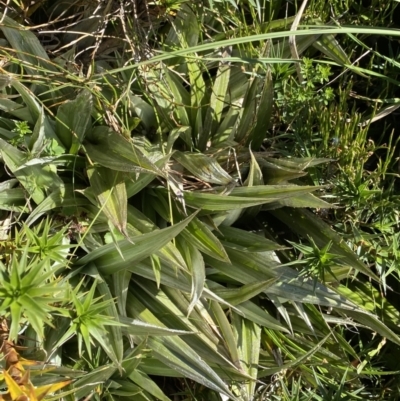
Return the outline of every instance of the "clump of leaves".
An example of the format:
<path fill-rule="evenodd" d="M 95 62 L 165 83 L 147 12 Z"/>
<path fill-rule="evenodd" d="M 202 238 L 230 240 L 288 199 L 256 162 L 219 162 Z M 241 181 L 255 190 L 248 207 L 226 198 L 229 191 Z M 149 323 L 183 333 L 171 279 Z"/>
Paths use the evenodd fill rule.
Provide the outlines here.
<path fill-rule="evenodd" d="M 106 326 L 121 326 L 122 324 L 109 317 L 105 312 L 110 305 L 113 304 L 113 300 L 108 300 L 99 302 L 103 297 L 94 298 L 97 283 L 95 280 L 87 294 L 83 293 L 81 289 L 84 280 L 82 280 L 74 289 L 70 288 L 65 298 L 66 300 L 62 314 L 71 319 L 70 326 L 60 339 L 55 348 L 59 347 L 72 337 L 77 335 L 78 343 L 78 352 L 81 357 L 82 353 L 82 346 L 84 342 L 90 359 L 92 356 L 92 345 L 95 340 L 107 350 L 107 345 L 104 340 L 107 330 Z"/>
<path fill-rule="evenodd" d="M 32 134 L 32 131 L 29 126 L 27 121 L 15 121 L 15 128 L 11 131 L 16 134 L 10 141 L 11 144 L 15 146 L 25 145 L 26 137 L 27 135 Z"/>
<path fill-rule="evenodd" d="M 332 269 L 333 267 L 337 266 L 337 261 L 342 256 L 329 252 L 332 246 L 332 241 L 329 241 L 326 245 L 321 248 L 316 244 L 313 238 L 309 236 L 308 238 L 310 245 L 301 244 L 288 241 L 296 250 L 300 252 L 299 258 L 295 261 L 288 264 L 302 266 L 302 268 L 299 273 L 299 276 L 305 279 L 313 279 L 315 291 L 315 286 L 318 281 L 326 282 L 327 275 L 329 275 L 329 281 L 337 280 Z"/>
<path fill-rule="evenodd" d="M 55 304 L 62 299 L 63 287 L 59 280 L 52 278 L 58 269 L 46 269 L 47 260 L 30 262 L 28 258 L 28 252 L 24 251 L 20 258 L 12 257 L 9 266 L 0 263 L 0 276 L 2 283 L 2 287 L 0 290 L 0 315 L 11 318 L 10 334 L 9 336 L 11 340 L 16 340 L 21 329 L 21 323 L 27 322 L 33 326 L 39 337 L 43 338 L 43 329 L 44 323 L 51 325 L 51 317 L 50 313 L 56 311 Z"/>
<path fill-rule="evenodd" d="M 284 69 L 280 72 L 277 66 L 277 84 L 275 85 L 276 97 L 276 103 L 282 112 L 281 117 L 284 123 L 291 123 L 292 119 L 301 113 L 314 111 L 318 104 L 327 105 L 333 99 L 335 95 L 332 87 L 328 86 L 323 87 L 329 80 L 329 78 L 332 74 L 330 66 L 316 63 L 312 59 L 304 57 L 302 60 L 300 67 L 304 81 L 300 83 L 292 76 L 282 80 L 279 74 L 285 74 Z"/>

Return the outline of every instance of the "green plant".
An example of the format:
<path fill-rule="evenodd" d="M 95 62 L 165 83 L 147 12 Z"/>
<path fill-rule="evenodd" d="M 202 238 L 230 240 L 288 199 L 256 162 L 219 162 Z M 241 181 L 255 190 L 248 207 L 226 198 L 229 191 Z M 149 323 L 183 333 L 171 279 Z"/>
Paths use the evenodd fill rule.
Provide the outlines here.
<path fill-rule="evenodd" d="M 22 343 L 21 357 L 38 362 L 38 369 L 26 368 L 33 380 L 13 382 L 3 373 L 12 400 L 35 389 L 54 382 L 69 382 L 69 387 L 51 397 L 70 400 L 134 398 L 140 400 L 170 399 L 174 394 L 182 399 L 249 400 L 264 396 L 287 399 L 313 399 L 380 396 L 380 389 L 365 389 L 364 382 L 396 371 L 384 352 L 400 344 L 397 301 L 383 295 L 392 288 L 397 259 L 395 167 L 395 144 L 369 140 L 369 128 L 378 110 L 356 113 L 361 97 L 348 99 L 353 90 L 369 80 L 384 90 L 385 75 L 375 71 L 375 59 L 394 64 L 375 52 L 367 68 L 353 64 L 353 50 L 358 52 L 376 31 L 367 27 L 320 26 L 330 7 L 328 2 L 311 1 L 305 16 L 310 29 L 294 28 L 296 9 L 276 2 L 264 6 L 261 2 L 147 3 L 147 8 L 128 0 L 120 2 L 77 4 L 55 1 L 46 14 L 34 13 L 38 9 L 15 2 L 3 17 L 1 51 L 8 64 L 2 67 L 0 134 L 2 236 L 4 295 L 2 315 L 11 325 L 4 335 L 9 347 Z M 62 45 L 51 50 L 37 36 L 17 23 L 21 16 L 41 26 L 43 14 L 56 18 L 46 22 Z M 291 45 L 286 39 L 294 34 L 304 81 L 298 84 Z M 370 157 L 387 152 L 373 172 L 365 168 Z M 341 16 L 339 23 L 359 21 L 359 15 Z M 14 143 L 16 118 L 24 140 Z M 378 32 L 398 36 L 397 31 L 383 28 Z M 333 10 L 340 11 L 345 4 L 334 1 Z M 372 101 L 376 95 L 367 90 L 362 95 Z M 387 19 L 391 11 L 385 6 L 380 15 Z M 324 84 L 337 82 L 337 92 Z M 396 81 L 397 73 L 391 71 L 389 79 Z M 365 17 L 375 21 L 372 10 Z M 64 15 L 70 25 L 62 27 Z M 9 225 L 21 224 L 16 232 Z M 296 250 L 287 250 L 288 240 Z"/>
<path fill-rule="evenodd" d="M 31 129 L 26 121 L 15 121 L 15 128 L 11 131 L 17 133 L 14 137 L 10 142 L 12 145 L 17 146 L 24 144 L 25 144 L 26 137 L 27 135 L 32 133 Z"/>

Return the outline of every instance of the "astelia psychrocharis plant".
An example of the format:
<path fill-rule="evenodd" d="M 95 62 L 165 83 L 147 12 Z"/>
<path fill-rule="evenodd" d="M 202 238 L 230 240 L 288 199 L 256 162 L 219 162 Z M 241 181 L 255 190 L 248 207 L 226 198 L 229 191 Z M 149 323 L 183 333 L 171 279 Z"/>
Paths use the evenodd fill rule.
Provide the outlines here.
<path fill-rule="evenodd" d="M 32 387 L 51 380 L 51 374 L 75 379 L 68 389 L 55 396 L 69 400 L 132 397 L 139 400 L 168 399 L 184 380 L 191 379 L 186 391 L 204 386 L 202 397 L 213 399 L 251 400 L 270 377 L 280 372 L 283 380 L 295 374 L 301 378 L 301 386 L 317 388 L 327 375 L 340 384 L 345 370 L 352 385 L 362 388 L 361 376 L 375 372 L 366 352 L 359 354 L 357 341 L 349 341 L 344 328 L 351 325 L 362 334 L 374 332 L 399 345 L 398 328 L 387 322 L 399 313 L 389 302 L 377 313 L 371 292 L 360 283 L 356 292 L 343 284 L 358 270 L 375 283 L 380 280 L 357 256 L 330 226 L 306 208 L 327 208 L 331 205 L 316 195 L 324 188 L 305 184 L 306 169 L 327 161 L 313 158 L 279 158 L 259 149 L 273 114 L 272 99 L 273 86 L 271 70 L 263 65 L 282 43 L 271 43 L 254 53 L 255 47 L 240 48 L 232 39 L 218 56 L 213 53 L 216 44 L 203 42 L 199 21 L 224 35 L 220 20 L 208 8 L 198 16 L 185 4 L 168 27 L 162 46 L 171 53 L 158 56 L 142 65 L 132 65 L 132 60 L 94 62 L 91 81 L 72 74 L 59 59 L 51 61 L 36 36 L 7 17 L 2 32 L 16 54 L 5 67 L 0 136 L 0 154 L 3 167 L 0 206 L 9 222 L 25 222 L 26 236 L 15 235 L 9 227 L 3 229 L 12 245 L 3 264 L 5 286 L 2 313 L 10 322 L 11 340 L 18 338 L 29 347 L 23 355 L 37 355 L 42 362 L 51 362 L 51 372 L 38 368 Z M 311 236 L 315 252 L 338 256 L 330 270 L 324 281 L 309 282 L 285 260 L 287 242 L 280 242 L 281 231 L 290 238 Z M 239 68 L 234 61 L 245 61 L 251 56 L 261 59 L 257 66 Z M 284 29 L 286 21 L 265 22 L 265 29 Z M 31 131 L 15 132 L 15 119 L 25 122 Z M 173 390 L 162 390 L 158 377 L 168 377 Z M 40 76 L 39 82 L 24 81 L 25 72 Z M 330 34 L 318 38 L 336 44 Z M 303 49 L 312 44 L 304 35 Z M 9 390 L 15 387 L 3 374 Z M 28 382 L 26 378 L 18 385 L 20 389 Z M 317 265 L 318 274 L 327 266 Z M 230 34 L 239 34 L 239 25 Z"/>

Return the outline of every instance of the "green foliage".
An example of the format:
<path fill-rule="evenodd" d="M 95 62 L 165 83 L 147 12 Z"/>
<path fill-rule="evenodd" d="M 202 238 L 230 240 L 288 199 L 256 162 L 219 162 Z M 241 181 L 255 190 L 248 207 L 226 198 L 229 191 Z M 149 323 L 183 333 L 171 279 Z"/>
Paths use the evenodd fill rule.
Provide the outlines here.
<path fill-rule="evenodd" d="M 326 283 L 326 273 L 330 274 L 335 280 L 336 278 L 331 267 L 337 265 L 335 259 L 340 258 L 340 255 L 328 253 L 332 246 L 332 242 L 328 242 L 321 250 L 315 243 L 313 239 L 309 236 L 310 246 L 302 244 L 291 243 L 297 251 L 301 252 L 302 258 L 290 264 L 304 265 L 304 266 L 300 272 L 300 277 L 308 278 L 312 278 L 315 286 L 318 280 Z"/>
<path fill-rule="evenodd" d="M 140 400 L 200 399 L 217 400 L 281 399 L 286 400 L 397 399 L 400 305 L 394 295 L 398 289 L 398 142 L 389 130 L 390 114 L 398 103 L 394 88 L 399 80 L 396 56 L 372 47 L 376 32 L 395 52 L 397 31 L 389 29 L 395 6 L 373 4 L 370 9 L 353 2 L 311 0 L 303 15 L 307 30 L 297 24 L 295 4 L 285 2 L 233 1 L 143 3 L 130 1 L 73 3 L 59 2 L 8 2 L 6 14 L 1 14 L 0 54 L 5 58 L 0 77 L 0 231 L 1 261 L 0 315 L 2 322 L 1 349 L 5 358 L 3 399 L 23 397 L 75 400 L 119 400 L 126 396 Z M 55 47 L 21 23 L 53 27 Z M 4 346 L 23 345 L 14 373 Z M 23 358 L 37 365 L 21 369 Z M 333 11 L 337 27 L 329 26 Z"/>

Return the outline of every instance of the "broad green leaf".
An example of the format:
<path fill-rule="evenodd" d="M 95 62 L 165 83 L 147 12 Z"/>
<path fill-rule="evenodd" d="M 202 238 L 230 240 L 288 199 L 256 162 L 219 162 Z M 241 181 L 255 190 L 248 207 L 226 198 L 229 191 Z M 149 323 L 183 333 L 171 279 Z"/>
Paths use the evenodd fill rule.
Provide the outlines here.
<path fill-rule="evenodd" d="M 273 284 L 277 281 L 277 277 L 266 281 L 250 283 L 242 286 L 238 288 L 237 287 L 231 288 L 227 288 L 223 287 L 218 289 L 214 289 L 215 294 L 221 297 L 231 304 L 235 306 L 239 305 L 249 300 L 263 292 L 269 288 Z"/>
<path fill-rule="evenodd" d="M 184 167 L 191 173 L 196 177 L 203 181 L 220 185 L 224 185 L 229 184 L 233 180 L 231 176 L 226 172 L 222 168 L 215 159 L 205 155 L 201 153 L 194 153 L 174 151 L 173 158 Z"/>
<path fill-rule="evenodd" d="M 0 209 L 5 210 L 19 212 L 25 211 L 27 205 L 27 201 L 24 190 L 21 188 L 14 188 L 8 189 L 0 190 Z"/>
<path fill-rule="evenodd" d="M 7 166 L 12 173 L 16 170 L 27 161 L 27 157 L 24 153 L 0 138 L 0 155 L 2 160 Z"/>
<path fill-rule="evenodd" d="M 264 183 L 264 177 L 257 160 L 254 155 L 250 148 L 249 150 L 250 156 L 251 157 L 250 162 L 249 173 L 244 183 L 245 186 L 249 186 L 250 187 L 258 185 L 263 185 Z"/>
<path fill-rule="evenodd" d="M 129 198 L 140 192 L 141 190 L 145 188 L 155 179 L 155 175 L 152 173 L 126 173 L 130 175 L 126 180 L 126 185 L 127 197 Z M 162 170 L 168 164 L 170 157 L 169 153 L 167 155 L 157 160 L 154 164 Z"/>
<path fill-rule="evenodd" d="M 234 188 L 229 195 L 208 193 L 206 192 L 184 192 L 184 196 L 186 205 L 204 210 L 217 211 L 224 211 L 244 208 L 263 204 L 313 191 L 318 189 L 318 187 L 285 185 L 277 186 L 265 186 L 261 185 L 259 186 Z"/>
<path fill-rule="evenodd" d="M 120 172 L 103 167 L 89 167 L 87 171 L 92 190 L 98 201 L 103 212 L 112 223 L 122 234 L 127 235 L 127 196 L 124 175 Z"/>
<path fill-rule="evenodd" d="M 16 22 L 11 18 L 0 12 L 0 18 L 2 22 L 0 28 L 13 49 L 16 51 L 16 57 L 25 62 L 25 67 L 29 73 L 29 74 L 34 75 L 39 71 L 43 72 L 48 71 L 54 72 L 57 71 L 56 67 L 51 63 L 47 54 L 36 35 L 32 32 Z"/>
<path fill-rule="evenodd" d="M 242 209 L 248 207 L 264 204 L 269 201 L 260 198 L 238 197 L 222 195 L 211 194 L 196 192 L 184 192 L 185 201 L 186 205 L 199 209 L 207 210 L 212 211 L 222 211 L 238 209 Z"/>
<path fill-rule="evenodd" d="M 152 350 L 154 356 L 162 362 L 187 377 L 210 388 L 226 395 L 236 401 L 236 399 L 231 393 L 223 381 L 209 365 L 187 344 L 181 338 L 177 337 L 170 338 L 168 337 L 148 337 L 147 344 Z M 135 342 L 143 341 L 143 336 L 134 336 Z M 132 309 L 134 303 L 128 302 L 128 308 Z M 143 304 L 140 309 L 144 313 Z"/>
<path fill-rule="evenodd" d="M 248 84 L 248 88 L 244 97 L 243 102 L 241 109 L 241 113 L 239 122 L 234 129 L 234 138 L 236 142 L 241 143 L 246 142 L 250 142 L 251 133 L 254 128 L 256 122 L 257 112 L 257 95 L 260 91 L 262 83 L 260 82 L 261 80 L 255 73 L 254 76 L 249 80 Z M 254 149 L 258 150 L 257 148 Z"/>
<path fill-rule="evenodd" d="M 211 363 L 236 370 L 227 351 L 227 349 L 220 345 L 220 333 L 208 308 L 205 308 L 202 302 L 198 302 L 193 310 L 192 314 L 188 318 L 187 313 L 190 300 L 189 294 L 183 294 L 178 291 L 162 287 L 159 291 L 153 282 L 141 279 L 136 282 L 141 287 L 136 287 L 131 289 L 135 294 L 135 298 L 131 296 L 131 302 L 128 307 L 132 316 L 136 316 L 142 320 L 159 326 L 163 324 L 168 327 L 173 327 L 182 330 L 193 330 L 193 335 L 181 337 L 187 345 L 202 357 L 207 363 Z M 206 288 L 202 293 L 206 295 Z M 213 300 L 219 302 L 218 298 Z"/>
<path fill-rule="evenodd" d="M 4 162 L 10 170 L 24 187 L 36 203 L 39 204 L 46 198 L 46 192 L 56 188 L 62 184 L 62 180 L 58 177 L 56 167 L 50 164 L 44 164 L 38 159 L 34 159 L 27 162 L 25 154 L 1 139 L 0 140 L 0 154 Z"/>
<path fill-rule="evenodd" d="M 194 307 L 197 303 L 201 297 L 205 281 L 205 268 L 204 261 L 201 254 L 197 248 L 190 243 L 178 238 L 178 245 L 181 253 L 185 260 L 186 264 L 190 270 L 191 276 L 192 286 L 191 297 L 191 301 L 188 308 L 187 314 L 190 315 Z"/>
<path fill-rule="evenodd" d="M 190 127 L 182 126 L 184 127 L 175 128 L 169 133 L 167 141 L 167 145 L 165 151 L 168 155 L 171 151 L 172 153 L 173 146 L 176 140 L 180 137 L 182 138 L 184 142 L 188 145 L 191 150 L 192 146 L 192 128 Z"/>
<path fill-rule="evenodd" d="M 258 150 L 261 146 L 263 141 L 266 137 L 268 129 L 271 123 L 271 120 L 273 104 L 274 99 L 273 98 L 274 91 L 271 70 L 268 68 L 265 73 L 265 77 L 263 85 L 257 110 L 257 114 L 254 128 L 252 132 L 247 141 L 248 146 L 251 146 L 254 150 Z"/>
<path fill-rule="evenodd" d="M 123 371 L 121 366 L 123 358 L 123 354 L 124 350 L 123 348 L 122 327 L 115 325 L 111 325 L 107 327 L 106 334 L 102 333 L 100 334 L 103 338 L 107 340 L 107 345 L 110 345 L 105 350 L 107 354 L 114 363 L 119 367 L 120 371 Z M 108 285 L 105 281 L 99 281 L 97 285 L 97 290 L 104 301 L 109 301 L 108 308 L 102 313 L 106 313 L 109 317 L 113 318 L 116 322 L 120 321 L 119 318 L 116 307 L 113 301 L 113 298 Z"/>
<path fill-rule="evenodd" d="M 125 269 L 134 262 L 139 262 L 159 250 L 182 231 L 195 216 L 195 214 L 193 214 L 179 223 L 167 228 L 150 232 L 146 234 L 133 237 L 129 240 L 118 241 L 119 250 L 123 256 L 122 260 L 120 254 L 113 244 L 107 244 L 93 251 L 79 260 L 78 264 L 83 265 L 88 263 L 94 261 L 96 266 L 102 274 L 112 274 Z"/>
<path fill-rule="evenodd" d="M 265 210 L 270 210 L 277 209 L 282 207 L 303 208 L 311 208 L 315 209 L 330 208 L 334 208 L 335 206 L 309 193 L 310 194 L 304 194 L 300 196 L 296 196 L 276 201 L 263 206 L 262 209 Z"/>
<path fill-rule="evenodd" d="M 324 187 L 310 186 L 284 185 L 256 185 L 249 187 L 236 187 L 232 189 L 231 194 L 233 196 L 266 197 L 273 197 L 276 199 L 282 199 L 293 196 L 311 192 L 320 189 Z"/>
<path fill-rule="evenodd" d="M 46 200 L 47 194 L 59 188 L 63 183 L 59 177 L 55 166 L 50 164 L 42 166 L 28 162 L 17 170 L 14 171 L 14 175 L 21 183 L 30 195 L 37 205 Z"/>
<path fill-rule="evenodd" d="M 205 223 L 196 217 L 190 222 L 186 228 L 182 231 L 180 235 L 185 239 L 187 243 L 191 244 L 195 247 L 200 251 L 213 257 L 217 259 L 229 262 L 229 258 L 225 251 L 224 247 L 216 236 L 212 232 Z"/>
<path fill-rule="evenodd" d="M 205 96 L 206 88 L 205 84 L 200 67 L 198 62 L 188 60 L 187 64 L 188 72 L 191 88 L 190 87 L 191 103 L 191 112 L 190 117 L 191 121 L 191 125 L 193 128 L 193 137 L 197 138 L 202 128 L 202 109 L 201 107 L 204 96 Z"/>
<path fill-rule="evenodd" d="M 133 397 L 138 395 L 144 391 L 144 390 L 130 381 L 126 380 L 112 380 L 112 381 L 108 387 L 108 390 L 112 395 L 122 397 Z"/>
<path fill-rule="evenodd" d="M 165 401 L 172 401 L 164 393 L 156 383 L 148 376 L 144 373 L 138 370 L 134 370 L 129 374 L 129 378 L 135 383 L 144 389 L 158 400 Z"/>
<path fill-rule="evenodd" d="M 182 80 L 173 72 L 166 67 L 163 67 L 163 75 L 165 80 L 167 84 L 166 86 L 169 90 L 171 99 L 171 102 L 175 105 L 174 110 L 178 118 L 179 125 L 184 126 L 189 126 L 190 124 L 189 117 L 186 108 L 190 103 L 189 94 L 185 88 L 184 88 Z"/>
<path fill-rule="evenodd" d="M 133 372 L 137 370 L 137 368 L 140 364 L 145 356 L 151 351 L 146 348 L 147 344 L 146 340 L 143 341 L 133 348 L 133 343 L 131 340 L 130 343 L 131 347 L 133 350 L 127 354 L 125 354 L 124 359 L 122 363 L 123 371 L 123 377 L 129 376 Z"/>
<path fill-rule="evenodd" d="M 210 104 L 206 112 L 205 119 L 202 131 L 199 135 L 197 148 L 204 151 L 207 148 L 209 140 L 214 134 L 221 120 L 223 110 L 226 105 L 225 100 L 227 93 L 228 86 L 231 69 L 230 64 L 224 61 L 221 61 L 216 76 L 212 90 L 210 101 Z"/>
<path fill-rule="evenodd" d="M 84 398 L 93 392 L 96 387 L 107 382 L 113 374 L 117 371 L 117 367 L 113 364 L 98 367 L 87 373 L 82 377 L 73 383 L 73 392 L 75 399 L 80 399 Z M 64 393 L 60 393 L 57 397 L 62 397 Z"/>
<path fill-rule="evenodd" d="M 351 61 L 345 51 L 336 39 L 334 35 L 322 35 L 318 40 L 313 43 L 313 47 L 320 51 L 340 65 L 350 65 Z"/>
<path fill-rule="evenodd" d="M 58 188 L 51 193 L 44 201 L 32 211 L 26 221 L 26 225 L 31 225 L 41 216 L 45 213 L 58 207 L 73 208 L 77 209 L 81 206 L 87 206 L 91 204 L 89 200 L 78 193 L 74 191 L 73 185 L 69 184 L 67 185 L 63 185 Z"/>
<path fill-rule="evenodd" d="M 250 321 L 254 322 L 258 325 L 275 330 L 284 332 L 289 334 L 290 332 L 281 321 L 278 320 L 273 317 L 264 309 L 263 309 L 254 303 L 249 301 L 246 301 L 236 306 L 236 308 L 240 311 L 242 316 Z"/>
<path fill-rule="evenodd" d="M 157 122 L 154 110 L 152 106 L 146 102 L 140 97 L 132 94 L 131 90 L 128 94 L 128 106 L 130 110 L 137 115 L 140 119 L 142 124 L 148 129 L 156 126 Z"/>
<path fill-rule="evenodd" d="M 130 335 L 134 335 L 141 336 L 139 335 L 152 336 L 170 336 L 189 335 L 194 333 L 188 331 L 171 329 L 164 327 L 151 324 L 135 319 L 130 318 L 128 317 L 120 316 L 119 321 L 124 325 L 122 328 L 123 333 Z"/>
<path fill-rule="evenodd" d="M 232 227 L 220 226 L 219 229 L 220 235 L 217 235 L 223 242 L 225 246 L 230 248 L 239 249 L 250 252 L 261 252 L 275 250 L 283 248 L 278 244 L 270 240 L 266 239 L 264 235 L 258 235 L 245 230 L 240 229 Z"/>
<path fill-rule="evenodd" d="M 266 278 L 277 278 L 279 279 L 266 289 L 265 293 L 293 301 L 308 303 L 347 310 L 361 310 L 359 307 L 334 291 L 321 284 L 317 284 L 314 290 L 313 283 L 305 282 L 300 280 L 297 272 L 289 268 L 283 267 L 271 269 L 271 265 L 265 261 L 267 252 L 257 254 L 248 254 L 232 249 L 228 249 L 228 254 L 232 263 L 230 264 L 215 260 L 205 256 L 205 260 L 207 264 L 213 267 L 225 275 L 243 284 L 250 284 L 259 281 L 265 281 Z"/>
<path fill-rule="evenodd" d="M 85 149 L 88 156 L 92 161 L 109 168 L 113 170 L 129 172 L 147 172 L 156 175 L 163 175 L 161 171 L 143 154 L 142 150 L 131 141 L 124 138 L 119 134 L 106 127 L 96 127 L 90 135 L 91 142 L 85 142 Z"/>
<path fill-rule="evenodd" d="M 366 326 L 372 331 L 379 333 L 383 337 L 385 337 L 394 343 L 400 346 L 400 337 L 383 323 L 373 314 L 364 313 L 357 311 L 349 311 L 345 313 L 357 321 Z"/>
<path fill-rule="evenodd" d="M 231 325 L 220 304 L 211 300 L 210 308 L 214 316 L 215 320 L 222 335 L 225 346 L 229 352 L 232 361 L 235 366 L 239 369 L 241 369 L 240 359 L 238 351 L 238 345 L 234 336 Z"/>
<path fill-rule="evenodd" d="M 179 8 L 179 10 L 174 19 L 172 26 L 169 31 L 167 37 L 165 41 L 166 45 L 176 47 L 174 46 L 180 45 L 185 48 L 189 48 L 196 45 L 198 43 L 199 35 L 200 31 L 197 17 L 191 7 L 187 4 L 183 3 Z"/>
<path fill-rule="evenodd" d="M 258 377 L 259 378 L 269 376 L 278 372 L 282 370 L 283 369 L 290 369 L 310 359 L 315 353 L 319 351 L 323 344 L 328 340 L 331 335 L 331 333 L 330 333 L 325 337 L 313 348 L 296 359 L 293 360 L 283 365 L 276 368 L 274 368 L 259 370 Z"/>
<path fill-rule="evenodd" d="M 253 400 L 256 387 L 260 352 L 261 330 L 259 326 L 252 322 L 239 316 L 234 311 L 232 314 L 232 324 L 236 340 L 237 338 L 237 345 L 240 361 L 241 369 L 254 379 L 249 381 L 246 384 L 238 386 L 242 392 L 245 387 L 246 394 L 245 399 L 249 400 Z"/>
<path fill-rule="evenodd" d="M 25 121 L 31 124 L 35 124 L 35 120 L 30 112 L 29 108 L 23 106 L 23 105 L 13 101 L 9 99 L 0 98 L 0 110 L 10 115 L 18 118 L 23 121 Z M 10 130 L 6 130 L 2 128 L 1 129 L 0 133 L 8 139 L 10 139 L 16 135 Z"/>
<path fill-rule="evenodd" d="M 40 116 L 37 121 L 34 127 L 32 135 L 30 142 L 30 147 L 32 154 L 36 156 L 40 156 L 40 154 L 43 149 L 45 142 L 45 113 L 43 109 L 42 110 Z"/>
<path fill-rule="evenodd" d="M 63 104 L 58 108 L 56 122 L 56 132 L 66 149 L 69 149 L 69 154 L 76 154 L 78 151 L 84 139 L 86 132 L 90 127 L 92 110 L 93 104 L 92 95 L 89 90 L 83 90 L 76 98 Z"/>
<path fill-rule="evenodd" d="M 24 102 L 29 110 L 31 117 L 32 123 L 36 123 L 41 117 L 43 106 L 37 99 L 33 93 L 23 84 L 18 80 L 14 79 L 16 80 L 12 80 L 12 85 L 15 90 L 20 94 Z M 44 127 L 45 138 L 50 140 L 54 139 L 58 145 L 61 145 L 59 138 L 56 135 L 54 129 L 54 125 L 45 112 L 43 117 L 44 121 L 43 123 Z"/>
<path fill-rule="evenodd" d="M 209 388 L 225 395 L 230 399 L 234 401 L 238 400 L 229 390 L 227 386 L 220 376 L 208 365 L 204 361 L 201 357 L 182 341 L 177 341 L 178 339 L 170 341 L 168 337 L 158 338 L 149 337 L 148 344 L 156 358 L 179 373 Z"/>
<path fill-rule="evenodd" d="M 260 168 L 262 169 L 263 176 L 266 183 L 270 185 L 284 183 L 287 181 L 302 177 L 307 174 L 298 166 L 292 166 L 288 167 L 279 162 L 280 159 L 269 159 L 267 160 L 263 159 L 259 159 Z"/>
<path fill-rule="evenodd" d="M 118 311 L 121 316 L 126 316 L 126 308 L 127 296 L 130 282 L 132 273 L 128 271 L 122 270 L 113 274 L 111 278 L 112 291 L 116 299 Z"/>

